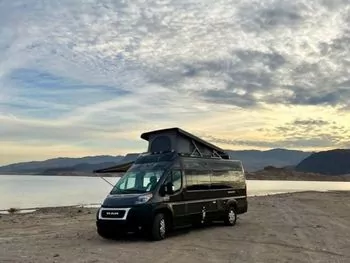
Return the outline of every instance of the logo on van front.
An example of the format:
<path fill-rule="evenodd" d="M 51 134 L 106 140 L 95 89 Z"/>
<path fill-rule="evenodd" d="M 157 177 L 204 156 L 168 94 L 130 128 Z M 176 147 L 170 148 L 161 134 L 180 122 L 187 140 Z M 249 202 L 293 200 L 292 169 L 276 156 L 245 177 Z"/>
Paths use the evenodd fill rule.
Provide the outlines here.
<path fill-rule="evenodd" d="M 119 212 L 106 212 L 106 215 L 119 215 Z"/>

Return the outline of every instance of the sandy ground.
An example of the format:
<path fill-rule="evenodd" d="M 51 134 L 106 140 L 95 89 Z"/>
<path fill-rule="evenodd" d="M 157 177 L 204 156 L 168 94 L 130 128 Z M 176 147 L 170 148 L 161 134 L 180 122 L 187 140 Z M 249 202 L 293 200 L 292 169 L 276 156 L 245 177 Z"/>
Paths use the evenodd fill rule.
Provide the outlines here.
<path fill-rule="evenodd" d="M 288 262 L 333 262 L 350 262 L 350 192 L 332 192 L 326 193 L 307 192 L 299 193 L 249 198 L 249 213 L 240 216 L 235 227 L 216 225 L 198 229 L 188 229 L 177 231 L 167 239 L 159 242 L 151 242 L 137 236 L 131 236 L 117 240 L 104 240 L 97 235 L 95 228 L 95 209 L 63 208 L 48 208 L 29 214 L 2 215 L 0 219 L 0 262 L 154 262 Z"/>

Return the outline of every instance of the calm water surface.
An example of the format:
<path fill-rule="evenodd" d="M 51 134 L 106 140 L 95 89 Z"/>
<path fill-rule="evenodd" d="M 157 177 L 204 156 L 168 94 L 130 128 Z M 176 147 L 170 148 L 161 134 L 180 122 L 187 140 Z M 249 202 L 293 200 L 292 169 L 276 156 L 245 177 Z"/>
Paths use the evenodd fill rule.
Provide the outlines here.
<path fill-rule="evenodd" d="M 98 177 L 53 176 L 0 175 L 0 210 L 8 209 L 12 207 L 19 208 L 26 208 L 56 206 L 76 205 L 97 204 L 101 203 L 111 189 L 110 185 Z M 294 181 L 285 181 L 247 180 L 248 195 L 261 195 L 312 190 L 317 191 L 340 190 L 346 190 L 350 191 L 350 182 L 336 182 Z M 110 178 L 104 178 L 113 184 L 117 182 L 118 178 Z"/>

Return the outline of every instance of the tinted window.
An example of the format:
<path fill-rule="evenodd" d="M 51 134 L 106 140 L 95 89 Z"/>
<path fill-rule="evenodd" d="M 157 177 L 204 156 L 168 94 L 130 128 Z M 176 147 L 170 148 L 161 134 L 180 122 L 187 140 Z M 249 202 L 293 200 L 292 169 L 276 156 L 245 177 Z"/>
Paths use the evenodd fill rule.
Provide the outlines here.
<path fill-rule="evenodd" d="M 181 189 L 182 185 L 182 175 L 181 171 L 172 171 L 172 182 L 174 186 L 174 192 L 175 192 Z"/>
<path fill-rule="evenodd" d="M 241 171 L 223 170 L 215 170 L 213 171 L 212 180 L 212 188 L 220 188 L 224 187 L 225 188 L 243 188 L 245 185 L 245 180 L 244 175 Z"/>
<path fill-rule="evenodd" d="M 174 170 L 172 171 L 171 171 L 167 179 L 166 178 L 165 184 L 171 182 L 173 182 L 172 183 L 174 187 L 174 192 L 176 192 L 180 190 L 182 186 L 182 172 L 179 170 Z"/>
<path fill-rule="evenodd" d="M 212 180 L 212 189 L 231 188 L 244 188 L 245 182 L 244 174 L 242 165 L 240 161 L 236 161 L 230 160 L 231 161 L 221 160 L 211 160 L 210 163 L 210 167 L 213 171 Z"/>
<path fill-rule="evenodd" d="M 241 162 L 237 161 L 226 161 L 218 160 L 216 161 L 210 161 L 209 166 L 214 170 L 224 170 L 239 171 L 243 171 L 242 165 Z"/>
<path fill-rule="evenodd" d="M 207 170 L 196 170 L 189 169 L 185 170 L 187 189 L 190 190 L 200 190 L 209 189 L 211 181 L 211 172 Z"/>
<path fill-rule="evenodd" d="M 184 158 L 182 162 L 184 167 L 186 178 L 187 189 L 190 190 L 222 189 L 229 188 L 245 188 L 245 179 L 242 165 L 240 161 L 210 160 L 206 159 L 194 158 Z"/>
<path fill-rule="evenodd" d="M 196 158 L 185 159 L 187 158 L 183 159 L 183 166 L 185 170 L 207 170 L 207 160 Z"/>

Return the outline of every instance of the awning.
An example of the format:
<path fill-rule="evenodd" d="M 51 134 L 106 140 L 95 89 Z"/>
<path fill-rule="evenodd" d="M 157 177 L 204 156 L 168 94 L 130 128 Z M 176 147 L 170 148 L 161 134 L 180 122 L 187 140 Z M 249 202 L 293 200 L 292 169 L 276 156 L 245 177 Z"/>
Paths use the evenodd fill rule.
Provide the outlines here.
<path fill-rule="evenodd" d="M 102 169 L 95 170 L 92 172 L 97 173 L 121 173 L 125 172 L 133 165 L 134 161 L 129 162 L 120 164 L 119 164 L 115 166 L 110 167 Z"/>

